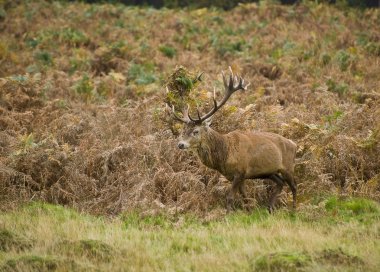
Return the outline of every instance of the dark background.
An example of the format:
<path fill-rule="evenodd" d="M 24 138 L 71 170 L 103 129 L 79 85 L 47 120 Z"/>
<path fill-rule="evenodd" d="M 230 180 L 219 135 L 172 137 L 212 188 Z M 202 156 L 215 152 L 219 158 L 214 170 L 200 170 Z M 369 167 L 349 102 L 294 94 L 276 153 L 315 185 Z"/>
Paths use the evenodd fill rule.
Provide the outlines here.
<path fill-rule="evenodd" d="M 187 7 L 192 7 L 196 8 L 213 6 L 225 9 L 231 9 L 239 3 L 259 2 L 257 0 L 84 0 L 84 2 L 93 3 L 97 2 L 101 2 L 122 3 L 128 5 L 141 5 L 152 6 L 157 8 L 166 7 L 170 8 Z M 380 0 L 345 0 L 345 5 L 353 7 L 359 7 L 363 8 L 368 7 L 380 7 Z M 295 4 L 298 2 L 303 2 L 300 0 L 282 0 L 278 2 L 280 2 L 283 4 Z M 319 2 L 325 2 L 335 4 L 337 0 L 323 0 Z M 343 1 L 338 1 L 341 3 Z M 75 1 L 77 0 L 70 0 Z"/>

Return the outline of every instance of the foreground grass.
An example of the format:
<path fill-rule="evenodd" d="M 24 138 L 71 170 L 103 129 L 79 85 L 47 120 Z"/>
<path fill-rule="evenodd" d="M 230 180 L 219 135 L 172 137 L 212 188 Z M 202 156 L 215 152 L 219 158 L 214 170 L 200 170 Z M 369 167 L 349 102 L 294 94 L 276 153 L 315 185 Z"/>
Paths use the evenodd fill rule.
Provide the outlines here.
<path fill-rule="evenodd" d="M 111 220 L 87 215 L 82 215 L 72 210 L 61 207 L 38 203 L 31 204 L 16 211 L 0 215 L 0 271 L 156 271 L 360 271 L 377 271 L 380 267 L 380 211 L 378 203 L 363 199 L 340 200 L 333 197 L 316 206 L 302 209 L 295 214 L 280 210 L 269 216 L 265 210 L 257 210 L 249 214 L 238 212 L 216 219 L 206 221 L 189 215 L 176 217 L 158 216 L 141 217 L 137 213 L 127 214 Z"/>

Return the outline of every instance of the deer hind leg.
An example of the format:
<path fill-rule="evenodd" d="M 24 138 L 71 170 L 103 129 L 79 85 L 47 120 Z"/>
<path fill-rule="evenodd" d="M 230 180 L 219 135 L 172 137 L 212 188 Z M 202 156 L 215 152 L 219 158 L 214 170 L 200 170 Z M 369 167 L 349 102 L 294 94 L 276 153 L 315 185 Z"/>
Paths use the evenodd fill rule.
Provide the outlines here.
<path fill-rule="evenodd" d="M 240 175 L 235 175 L 234 177 L 230 191 L 228 192 L 227 199 L 227 211 L 229 212 L 233 210 L 233 205 L 234 199 L 237 191 L 238 189 L 241 193 L 241 186 L 243 186 L 244 178 Z M 243 190 L 244 192 L 244 187 Z"/>
<path fill-rule="evenodd" d="M 249 201 L 250 200 L 248 200 L 245 188 L 245 181 L 244 179 L 240 182 L 239 191 L 239 192 L 243 198 L 243 201 L 246 209 L 249 211 L 251 209 L 248 207 Z"/>
<path fill-rule="evenodd" d="M 290 188 L 292 192 L 293 200 L 293 210 L 297 209 L 296 208 L 296 202 L 297 190 L 297 186 L 295 182 L 293 174 L 285 170 L 281 170 L 280 173 L 282 175 L 283 179 L 288 185 Z"/>
<path fill-rule="evenodd" d="M 274 207 L 276 203 L 279 194 L 282 191 L 284 183 L 282 179 L 277 175 L 274 174 L 269 177 L 272 180 L 276 183 L 276 187 L 274 189 L 271 197 L 269 203 L 269 208 L 268 206 L 269 213 L 273 213 Z"/>

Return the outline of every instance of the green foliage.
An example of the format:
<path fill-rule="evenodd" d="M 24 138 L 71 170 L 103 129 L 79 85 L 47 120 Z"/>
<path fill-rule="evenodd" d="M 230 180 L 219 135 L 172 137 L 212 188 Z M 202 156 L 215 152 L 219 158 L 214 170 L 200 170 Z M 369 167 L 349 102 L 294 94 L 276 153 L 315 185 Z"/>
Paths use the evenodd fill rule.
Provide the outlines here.
<path fill-rule="evenodd" d="M 371 55 L 378 57 L 380 56 L 380 43 L 378 42 L 370 42 L 365 46 L 365 50 Z"/>
<path fill-rule="evenodd" d="M 53 48 L 58 44 L 66 44 L 73 47 L 78 47 L 82 45 L 86 45 L 89 41 L 89 39 L 86 34 L 78 29 L 67 27 L 69 28 L 42 30 L 37 33 L 35 37 L 27 39 L 26 42 L 28 46 L 35 47 L 38 45 L 42 44 L 46 47 Z"/>
<path fill-rule="evenodd" d="M 40 42 L 38 39 L 33 38 L 29 38 L 25 40 L 25 42 L 27 46 L 32 48 L 36 48 Z"/>
<path fill-rule="evenodd" d="M 189 91 L 193 88 L 194 84 L 193 79 L 190 78 L 184 75 L 179 75 L 176 79 L 175 77 L 175 82 L 180 85 L 184 87 L 182 88 L 185 88 L 185 90 Z"/>
<path fill-rule="evenodd" d="M 159 50 L 166 56 L 170 58 L 172 58 L 176 56 L 177 52 L 175 48 L 171 46 L 167 45 L 163 45 L 159 47 Z"/>
<path fill-rule="evenodd" d="M 6 19 L 5 18 L 7 14 L 5 10 L 1 5 L 0 8 L 0 20 Z"/>
<path fill-rule="evenodd" d="M 311 260 L 310 256 L 304 253 L 294 252 L 278 252 L 280 253 L 275 253 L 262 256 L 257 259 L 255 263 L 254 268 L 260 271 L 297 271 L 302 268 L 307 266 L 310 264 Z"/>
<path fill-rule="evenodd" d="M 282 48 L 276 48 L 270 53 L 270 57 L 274 60 L 275 60 L 275 62 L 279 60 L 283 55 L 283 51 Z M 305 56 L 304 59 L 306 60 Z"/>
<path fill-rule="evenodd" d="M 322 119 L 328 123 L 328 127 L 333 127 L 333 124 L 343 116 L 344 112 L 339 110 L 337 110 L 332 113 L 333 114 L 327 115 L 322 117 Z"/>
<path fill-rule="evenodd" d="M 78 94 L 83 95 L 86 97 L 90 97 L 92 94 L 94 87 L 94 86 L 91 79 L 90 78 L 86 73 L 82 78 L 75 83 L 74 88 L 74 89 Z"/>
<path fill-rule="evenodd" d="M 55 35 L 61 42 L 69 43 L 68 44 L 72 45 L 77 46 L 87 43 L 89 40 L 87 36 L 84 33 L 77 29 L 69 28 L 65 28 L 61 30 Z"/>
<path fill-rule="evenodd" d="M 157 81 L 157 78 L 154 73 L 154 66 L 150 64 L 146 64 L 142 65 L 143 64 L 137 64 L 133 63 L 130 67 L 128 71 L 128 80 L 134 82 L 139 85 L 145 85 L 153 83 Z"/>
<path fill-rule="evenodd" d="M 53 65 L 53 59 L 50 53 L 46 51 L 38 51 L 34 54 L 34 58 L 43 65 L 45 65 L 49 66 Z"/>
<path fill-rule="evenodd" d="M 335 81 L 332 79 L 328 79 L 326 83 L 329 92 L 337 93 L 340 97 L 341 96 L 345 95 L 348 91 L 348 85 L 344 83 L 339 83 Z"/>
<path fill-rule="evenodd" d="M 327 53 L 322 53 L 320 57 L 320 61 L 323 66 L 324 66 L 328 65 L 331 61 L 331 56 Z"/>
<path fill-rule="evenodd" d="M 361 47 L 370 55 L 376 56 L 380 56 L 380 43 L 371 38 L 367 33 L 360 32 L 357 36 L 356 40 L 356 44 Z"/>
<path fill-rule="evenodd" d="M 69 63 L 70 61 L 70 65 L 69 74 L 72 75 L 75 71 L 80 70 L 87 70 L 90 66 L 89 61 L 85 60 L 83 60 L 75 58 L 70 58 Z"/>
<path fill-rule="evenodd" d="M 244 40 L 232 41 L 224 41 L 217 39 L 215 39 L 213 43 L 213 47 L 214 46 L 217 53 L 221 56 L 223 56 L 229 53 L 231 54 L 235 54 L 241 52 L 245 49 L 246 45 L 246 43 Z"/>
<path fill-rule="evenodd" d="M 347 71 L 347 70 L 353 62 L 354 60 L 352 55 L 348 53 L 344 50 L 340 50 L 336 53 L 335 57 L 341 71 Z"/>
<path fill-rule="evenodd" d="M 351 213 L 351 212 L 355 215 L 369 213 L 374 213 L 379 214 L 379 206 L 373 201 L 367 199 L 361 198 L 357 198 L 339 199 L 335 197 L 332 197 L 334 198 L 330 198 L 326 203 L 325 206 L 328 211 L 335 211 L 344 213 L 348 212 Z"/>
<path fill-rule="evenodd" d="M 10 78 L 15 81 L 19 83 L 24 83 L 28 81 L 29 79 L 30 78 L 26 75 L 12 75 Z"/>

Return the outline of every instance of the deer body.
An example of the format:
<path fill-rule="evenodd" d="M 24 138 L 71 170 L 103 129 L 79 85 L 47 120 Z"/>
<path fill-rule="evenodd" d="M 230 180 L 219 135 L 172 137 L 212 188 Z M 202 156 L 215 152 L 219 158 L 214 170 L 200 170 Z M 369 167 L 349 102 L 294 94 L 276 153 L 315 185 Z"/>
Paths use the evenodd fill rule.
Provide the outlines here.
<path fill-rule="evenodd" d="M 272 212 L 278 195 L 282 190 L 284 183 L 288 184 L 293 194 L 293 209 L 296 205 L 296 185 L 294 179 L 294 171 L 296 148 L 296 143 L 277 134 L 265 132 L 244 132 L 236 130 L 226 134 L 221 134 L 209 127 L 209 119 L 228 99 L 232 93 L 240 89 L 245 90 L 248 85 L 244 85 L 244 81 L 241 77 L 236 87 L 237 77 L 231 73 L 229 83 L 223 74 L 223 79 L 226 90 L 226 94 L 221 103 L 217 103 L 214 96 L 214 107 L 209 113 L 202 117 L 198 114 L 199 119 L 192 119 L 187 110 L 183 114 L 186 118 L 178 117 L 173 110 L 174 116 L 185 124 L 178 146 L 181 149 L 190 149 L 194 151 L 202 162 L 208 167 L 216 170 L 226 177 L 233 184 L 227 196 L 227 209 L 231 210 L 235 194 L 238 190 L 244 198 L 247 198 L 244 187 L 244 183 L 245 179 L 268 178 L 275 182 L 276 186 L 270 200 L 269 207 L 269 211 Z"/>

